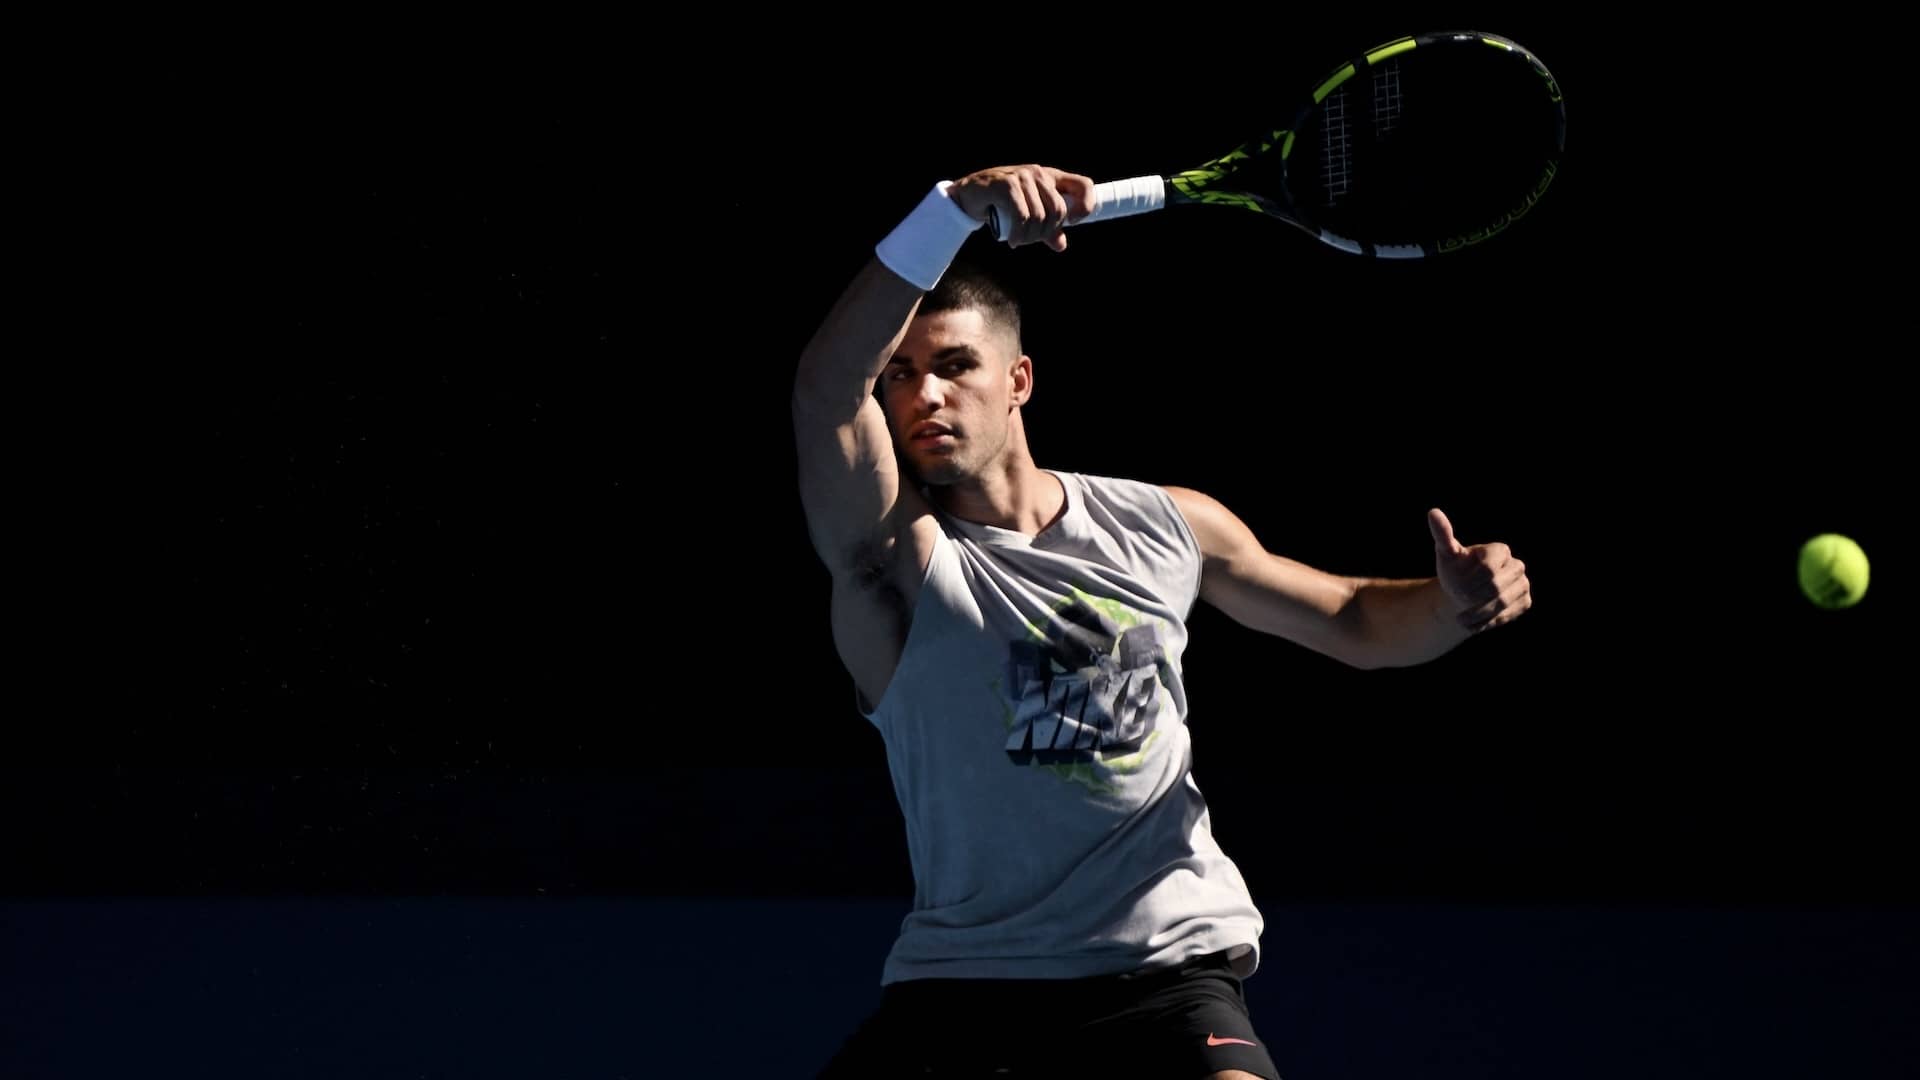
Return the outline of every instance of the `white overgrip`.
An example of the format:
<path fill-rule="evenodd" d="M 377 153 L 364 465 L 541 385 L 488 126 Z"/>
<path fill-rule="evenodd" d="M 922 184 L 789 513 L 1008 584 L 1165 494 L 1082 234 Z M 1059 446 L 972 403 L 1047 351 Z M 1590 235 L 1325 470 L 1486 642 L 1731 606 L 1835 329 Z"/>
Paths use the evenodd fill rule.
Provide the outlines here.
<path fill-rule="evenodd" d="M 1135 215 L 1162 209 L 1166 204 L 1165 181 L 1160 175 L 1147 175 L 1099 184 L 1095 187 L 1094 210 L 1075 224 Z"/>

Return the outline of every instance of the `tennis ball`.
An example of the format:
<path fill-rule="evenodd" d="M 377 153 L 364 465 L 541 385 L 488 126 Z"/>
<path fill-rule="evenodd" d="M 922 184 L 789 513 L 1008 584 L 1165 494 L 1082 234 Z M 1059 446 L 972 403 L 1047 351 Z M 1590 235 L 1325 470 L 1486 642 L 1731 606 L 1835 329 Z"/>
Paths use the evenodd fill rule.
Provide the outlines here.
<path fill-rule="evenodd" d="M 1848 608 L 1859 602 L 1867 590 L 1869 575 L 1869 564 L 1865 553 L 1855 541 L 1843 535 L 1827 533 L 1813 537 L 1801 547 L 1798 564 L 1799 583 L 1806 596 L 1819 607 L 1830 609 Z"/>

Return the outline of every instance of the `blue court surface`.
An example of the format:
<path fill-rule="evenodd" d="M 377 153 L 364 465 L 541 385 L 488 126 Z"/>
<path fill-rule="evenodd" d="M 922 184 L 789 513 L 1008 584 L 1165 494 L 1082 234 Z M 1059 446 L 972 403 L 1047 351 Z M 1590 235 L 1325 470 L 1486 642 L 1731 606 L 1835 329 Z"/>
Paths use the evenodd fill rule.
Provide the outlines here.
<path fill-rule="evenodd" d="M 875 1003 L 881 962 L 908 903 L 870 898 L 228 898 L 14 900 L 0 902 L 0 1075 L 13 1080 L 61 1077 L 571 1077 L 608 1079 L 702 1075 L 809 1077 Z M 1393 1078 L 1906 1077 L 1920 1061 L 1920 912 L 1882 908 L 1718 908 L 1327 905 L 1267 909 L 1263 968 L 1245 983 L 1254 1020 L 1285 1076 L 1299 1080 Z"/>

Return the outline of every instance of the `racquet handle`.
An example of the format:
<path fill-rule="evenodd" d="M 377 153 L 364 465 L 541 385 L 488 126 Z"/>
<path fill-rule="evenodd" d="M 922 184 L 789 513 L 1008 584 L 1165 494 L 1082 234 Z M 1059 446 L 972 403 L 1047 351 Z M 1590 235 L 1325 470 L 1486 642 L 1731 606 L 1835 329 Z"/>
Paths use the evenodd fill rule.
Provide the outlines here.
<path fill-rule="evenodd" d="M 1166 204 L 1165 181 L 1160 175 L 1147 175 L 1097 184 L 1094 189 L 1094 211 L 1073 224 L 1075 225 L 1161 210 Z M 987 225 L 991 234 L 1001 241 L 1008 239 L 1012 222 L 1003 220 L 994 208 L 989 207 Z"/>

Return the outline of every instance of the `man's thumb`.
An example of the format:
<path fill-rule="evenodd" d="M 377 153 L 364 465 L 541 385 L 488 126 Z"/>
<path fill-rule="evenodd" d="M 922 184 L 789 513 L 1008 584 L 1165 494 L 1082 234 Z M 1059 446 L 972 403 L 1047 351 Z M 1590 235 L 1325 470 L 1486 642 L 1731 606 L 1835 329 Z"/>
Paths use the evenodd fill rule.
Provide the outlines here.
<path fill-rule="evenodd" d="M 1427 517 L 1429 526 L 1437 552 L 1452 554 L 1461 554 L 1464 550 L 1455 537 L 1452 525 L 1446 515 L 1438 508 L 1430 509 Z"/>

